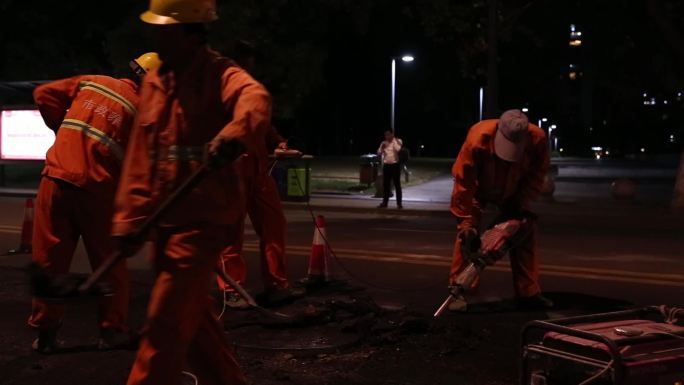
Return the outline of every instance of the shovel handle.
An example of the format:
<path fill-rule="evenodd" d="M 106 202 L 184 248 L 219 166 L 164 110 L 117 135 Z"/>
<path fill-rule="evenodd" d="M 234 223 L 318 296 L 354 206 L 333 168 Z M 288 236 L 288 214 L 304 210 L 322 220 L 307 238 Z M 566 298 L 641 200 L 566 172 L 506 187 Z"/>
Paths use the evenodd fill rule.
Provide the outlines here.
<path fill-rule="evenodd" d="M 135 232 L 130 235 L 131 239 L 142 242 L 144 238 L 165 213 L 183 196 L 199 184 L 209 172 L 209 167 L 205 164 L 203 164 L 177 188 L 146 218 Z M 91 290 L 94 284 L 98 281 L 116 265 L 120 261 L 132 256 L 132 252 L 123 253 L 117 252 L 108 257 L 78 288 L 79 294 L 84 294 Z"/>

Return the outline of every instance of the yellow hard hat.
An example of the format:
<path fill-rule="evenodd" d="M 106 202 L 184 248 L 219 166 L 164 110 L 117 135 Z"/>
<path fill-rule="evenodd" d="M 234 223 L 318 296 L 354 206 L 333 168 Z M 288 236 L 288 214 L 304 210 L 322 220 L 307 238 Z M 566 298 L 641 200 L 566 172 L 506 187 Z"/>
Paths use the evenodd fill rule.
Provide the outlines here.
<path fill-rule="evenodd" d="M 214 21 L 218 19 L 216 11 L 216 0 L 150 0 L 149 10 L 140 15 L 141 20 L 150 24 L 159 24 L 198 23 L 205 23 Z"/>
<path fill-rule="evenodd" d="M 154 70 L 159 68 L 162 63 L 157 53 L 155 52 L 149 52 L 142 55 L 136 59 L 132 60 L 129 64 L 132 70 L 138 75 L 142 76 L 146 73 Z"/>

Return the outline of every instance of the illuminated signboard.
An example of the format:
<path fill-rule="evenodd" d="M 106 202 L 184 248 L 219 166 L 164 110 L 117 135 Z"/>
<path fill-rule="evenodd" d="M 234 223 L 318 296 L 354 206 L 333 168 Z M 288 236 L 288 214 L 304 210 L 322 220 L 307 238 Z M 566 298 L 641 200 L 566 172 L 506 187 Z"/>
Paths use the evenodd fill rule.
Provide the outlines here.
<path fill-rule="evenodd" d="M 0 120 L 0 159 L 5 160 L 44 160 L 47 150 L 51 147 L 55 140 L 55 135 L 53 131 L 46 126 L 38 110 L 29 108 L 25 109 L 7 109 L 1 111 Z"/>

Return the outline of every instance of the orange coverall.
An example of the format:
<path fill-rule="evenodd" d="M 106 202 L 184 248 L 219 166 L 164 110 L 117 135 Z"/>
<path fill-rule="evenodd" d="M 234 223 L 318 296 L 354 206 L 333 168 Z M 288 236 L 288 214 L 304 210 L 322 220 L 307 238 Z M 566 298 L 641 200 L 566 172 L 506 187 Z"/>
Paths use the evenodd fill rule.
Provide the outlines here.
<path fill-rule="evenodd" d="M 288 288 L 289 284 L 285 269 L 284 254 L 285 256 L 286 220 L 275 181 L 268 173 L 268 156 L 280 143 L 286 141 L 272 128 L 265 133 L 263 148 L 257 153 L 249 153 L 243 160 L 244 186 L 247 197 L 247 211 L 254 229 L 260 240 L 260 251 L 262 274 L 265 286 L 269 288 Z M 241 230 L 234 234 L 237 238 L 229 243 L 222 253 L 220 262 L 227 273 L 241 285 L 245 283 L 247 274 L 247 268 L 242 253 L 244 238 L 244 215 L 239 226 Z M 232 288 L 219 277 L 218 284 L 221 289 L 233 292 Z"/>
<path fill-rule="evenodd" d="M 544 131 L 535 125 L 529 124 L 528 128 L 529 136 L 523 158 L 515 163 L 505 161 L 497 157 L 494 151 L 494 140 L 498 119 L 480 121 L 471 128 L 466 139 L 452 168 L 454 179 L 454 186 L 451 198 L 451 212 L 458 218 L 458 230 L 479 227 L 483 208 L 489 203 L 497 205 L 501 210 L 502 218 L 518 209 L 528 209 L 529 202 L 537 197 L 541 190 L 549 165 L 548 147 Z M 536 227 L 524 243 L 510 252 L 510 260 L 516 294 L 521 297 L 528 297 L 540 293 L 539 278 L 539 263 L 535 249 Z M 461 253 L 461 241 L 457 239 L 454 247 L 450 281 L 452 284 L 463 267 L 463 257 Z"/>
<path fill-rule="evenodd" d="M 158 224 L 155 233 L 155 266 L 157 275 L 148 306 L 147 319 L 137 356 L 127 384 L 177 385 L 181 380 L 181 372 L 186 362 L 202 384 L 244 384 L 245 380 L 213 312 L 210 297 L 210 285 L 220 252 L 227 243 L 227 234 L 236 231 L 245 206 L 238 164 L 234 164 L 213 171 L 195 188 L 175 204 Z M 256 133 L 270 127 L 270 96 L 263 86 L 251 78 L 246 72 L 208 48 L 202 48 L 182 73 L 177 73 L 165 67 L 148 73 L 142 82 L 140 94 L 141 106 L 134 124 L 117 195 L 112 235 L 123 236 L 134 231 L 150 212 L 196 169 L 201 165 L 204 145 L 219 134 L 238 139 L 251 150 L 258 142 Z"/>
<path fill-rule="evenodd" d="M 48 127 L 57 133 L 55 143 L 48 151 L 38 192 L 33 235 L 33 260 L 43 266 L 51 273 L 64 274 L 68 272 L 78 240 L 82 236 L 92 268 L 96 269 L 109 255 L 112 249 L 110 234 L 114 197 L 126 145 L 138 102 L 135 83 L 125 79 L 120 80 L 98 75 L 84 75 L 48 83 L 34 90 L 34 98 Z M 125 263 L 120 263 L 104 278 L 114 289 L 114 296 L 99 299 L 99 322 L 101 327 L 126 330 L 129 298 L 128 274 Z M 40 330 L 52 330 L 58 328 L 64 313 L 64 306 L 46 303 L 34 297 L 28 324 Z"/>

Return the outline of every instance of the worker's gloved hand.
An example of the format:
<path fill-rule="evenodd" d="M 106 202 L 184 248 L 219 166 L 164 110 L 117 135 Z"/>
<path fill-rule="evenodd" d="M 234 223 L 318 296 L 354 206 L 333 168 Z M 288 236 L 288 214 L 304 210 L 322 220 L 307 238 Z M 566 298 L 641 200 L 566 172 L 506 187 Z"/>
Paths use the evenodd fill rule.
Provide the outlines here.
<path fill-rule="evenodd" d="M 477 229 L 470 227 L 468 227 L 463 229 L 458 232 L 457 237 L 461 242 L 461 249 L 466 255 L 472 253 L 476 253 L 480 248 L 481 244 L 479 236 Z"/>
<path fill-rule="evenodd" d="M 128 258 L 135 256 L 139 250 L 144 246 L 144 240 L 134 235 L 118 235 L 112 237 L 113 240 L 114 250 L 124 255 Z"/>
<path fill-rule="evenodd" d="M 207 164 L 212 168 L 216 168 L 224 166 L 234 161 L 246 151 L 245 147 L 239 140 L 219 135 L 209 142 L 207 150 Z"/>

